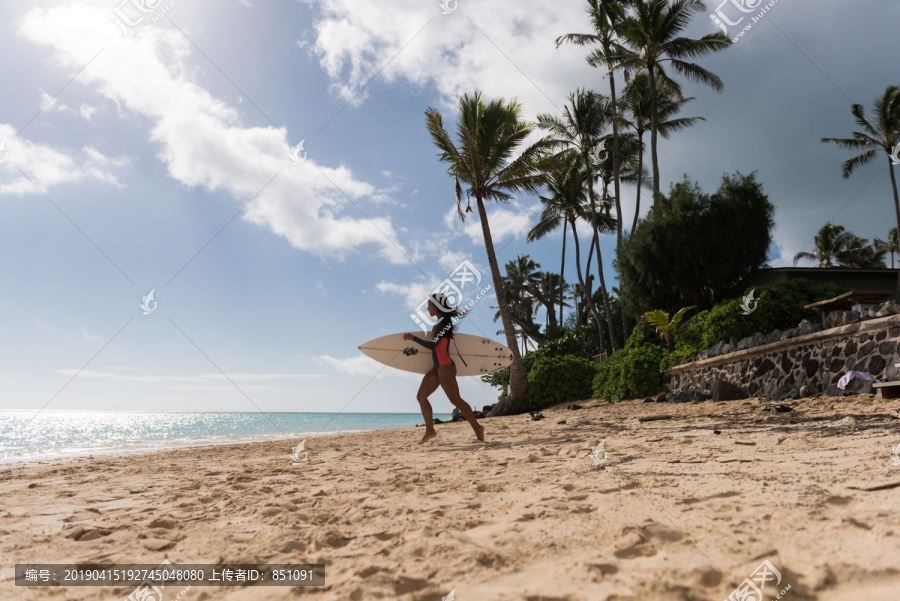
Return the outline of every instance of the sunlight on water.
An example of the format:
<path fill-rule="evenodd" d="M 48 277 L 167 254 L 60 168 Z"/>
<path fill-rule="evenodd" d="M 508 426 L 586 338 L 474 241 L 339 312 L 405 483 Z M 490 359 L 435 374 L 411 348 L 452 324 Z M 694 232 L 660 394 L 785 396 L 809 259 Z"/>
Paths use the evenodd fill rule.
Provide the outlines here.
<path fill-rule="evenodd" d="M 411 427 L 424 420 L 420 414 L 401 414 L 259 413 L 214 412 L 199 413 L 94 412 L 84 411 L 1 411 L 0 416 L 0 460 L 65 455 L 73 455 L 120 450 L 142 450 L 185 446 L 260 441 L 287 438 L 294 439 L 331 433 Z M 446 420 L 447 415 L 435 415 Z"/>

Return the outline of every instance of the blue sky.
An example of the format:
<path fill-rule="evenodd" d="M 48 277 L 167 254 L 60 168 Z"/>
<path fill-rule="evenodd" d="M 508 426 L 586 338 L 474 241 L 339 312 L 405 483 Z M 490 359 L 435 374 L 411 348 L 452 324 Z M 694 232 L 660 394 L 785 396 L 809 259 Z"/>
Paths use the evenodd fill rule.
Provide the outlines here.
<path fill-rule="evenodd" d="M 5 140 L 0 167 L 0 336 L 0 409 L 234 410 L 239 411 L 416 411 L 416 376 L 373 366 L 355 347 L 369 338 L 415 328 L 408 315 L 426 293 L 467 259 L 489 277 L 477 218 L 458 223 L 451 184 L 424 127 L 424 110 L 434 105 L 453 123 L 458 95 L 480 87 L 488 96 L 517 97 L 529 118 L 562 108 L 570 91 L 586 85 L 607 93 L 609 83 L 583 61 L 584 49 L 553 46 L 557 34 L 587 30 L 581 2 L 496 1 L 487 5 L 460 0 L 448 15 L 437 2 L 358 3 L 347 0 L 272 1 L 144 0 L 145 13 L 122 1 L 4 3 L 0 9 L 4 92 L 0 97 L 0 140 Z M 686 172 L 711 192 L 725 171 L 756 171 L 777 208 L 773 265 L 787 264 L 829 217 L 865 237 L 885 237 L 894 220 L 885 160 L 841 180 L 840 163 L 850 156 L 818 139 L 851 134 L 850 101 L 870 105 L 888 84 L 900 84 L 890 58 L 900 7 L 886 0 L 864 2 L 852 13 L 836 3 L 807 4 L 780 0 L 734 47 L 701 62 L 725 81 L 724 94 L 691 85 L 684 116 L 703 115 L 707 121 L 660 145 L 663 188 Z M 525 196 L 489 212 L 500 263 L 527 252 L 547 269 L 558 270 L 560 236 L 527 245 L 523 236 L 538 211 L 536 198 Z M 499 338 L 487 297 L 463 323 L 462 331 Z M 460 380 L 464 397 L 477 407 L 494 401 L 495 392 L 474 378 Z M 147 26 L 162 10 L 167 12 L 136 42 L 117 28 L 113 13 Z M 693 36 L 717 30 L 704 13 L 691 26 Z M 142 316 L 141 299 L 153 288 L 158 306 L 152 314 Z M 607 273 L 612 280 L 613 238 L 602 243 Z M 289 153 L 302 139 L 306 159 L 294 165 Z M 625 187 L 625 213 L 633 212 L 633 189 Z M 451 404 L 438 392 L 435 407 L 448 412 Z"/>

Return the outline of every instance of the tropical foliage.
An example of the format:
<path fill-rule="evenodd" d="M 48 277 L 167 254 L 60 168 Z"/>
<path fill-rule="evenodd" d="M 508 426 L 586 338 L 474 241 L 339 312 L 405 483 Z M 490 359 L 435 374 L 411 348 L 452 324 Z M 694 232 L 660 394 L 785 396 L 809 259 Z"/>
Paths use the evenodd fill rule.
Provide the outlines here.
<path fill-rule="evenodd" d="M 884 258 L 889 249 L 887 243 L 876 240 L 876 244 L 870 245 L 867 239 L 858 237 L 840 225 L 835 225 L 832 221 L 828 221 L 813 238 L 814 250 L 810 252 L 802 251 L 795 254 L 793 261 L 794 266 L 801 260 L 813 260 L 817 262 L 819 267 L 829 268 L 836 267 L 865 268 L 877 268 L 884 267 Z M 896 243 L 896 229 L 894 233 Z"/>
<path fill-rule="evenodd" d="M 703 194 L 698 185 L 686 179 L 672 186 L 668 196 L 661 195 L 637 229 L 626 241 L 616 263 L 620 276 L 621 293 L 629 310 L 639 315 L 651 310 L 674 311 L 681 307 L 690 305 L 705 309 L 729 297 L 734 287 L 755 270 L 765 265 L 767 251 L 771 242 L 774 207 L 753 175 L 736 174 L 724 176 L 720 188 L 712 195 Z"/>

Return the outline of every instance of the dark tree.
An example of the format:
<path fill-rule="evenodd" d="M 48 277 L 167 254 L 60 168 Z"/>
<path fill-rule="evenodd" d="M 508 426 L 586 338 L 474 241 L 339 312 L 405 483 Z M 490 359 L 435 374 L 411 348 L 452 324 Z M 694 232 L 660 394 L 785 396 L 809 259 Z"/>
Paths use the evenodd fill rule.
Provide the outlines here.
<path fill-rule="evenodd" d="M 721 187 L 712 195 L 705 195 L 696 183 L 685 180 L 671 186 L 669 196 L 661 195 L 634 233 L 627 240 L 617 257 L 616 266 L 619 271 L 622 295 L 632 318 L 656 309 L 672 312 L 690 304 L 704 310 L 725 299 L 732 288 L 753 271 L 765 265 L 773 225 L 774 207 L 753 175 L 736 174 L 723 176 Z"/>

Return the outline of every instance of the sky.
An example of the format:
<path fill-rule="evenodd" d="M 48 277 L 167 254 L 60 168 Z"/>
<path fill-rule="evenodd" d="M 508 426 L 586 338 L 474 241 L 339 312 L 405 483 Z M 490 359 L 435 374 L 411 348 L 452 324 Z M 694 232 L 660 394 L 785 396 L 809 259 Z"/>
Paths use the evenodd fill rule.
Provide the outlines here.
<path fill-rule="evenodd" d="M 377 365 L 356 350 L 367 339 L 418 328 L 410 316 L 426 295 L 467 261 L 487 283 L 491 281 L 477 214 L 458 220 L 452 183 L 426 131 L 424 112 L 434 106 L 452 125 L 459 96 L 472 91 L 521 102 L 526 118 L 560 113 L 571 91 L 584 86 L 608 94 L 608 79 L 585 63 L 586 48 L 554 45 L 558 34 L 589 31 L 582 1 L 547 3 L 536 0 L 352 2 L 348 0 L 87 0 L 72 2 L 40 0 L 0 5 L 0 52 L 3 80 L 0 113 L 0 410 L 259 411 L 416 412 L 417 376 Z M 796 251 L 810 250 L 813 234 L 830 218 L 862 237 L 884 237 L 895 222 L 886 155 L 845 181 L 840 165 L 852 155 L 819 139 L 851 136 L 851 103 L 871 106 L 888 85 L 900 83 L 893 52 L 900 5 L 888 0 L 862 0 L 849 12 L 845 3 L 741 0 L 746 7 L 770 7 L 732 47 L 698 62 L 723 78 L 723 93 L 685 82 L 685 93 L 695 98 L 681 113 L 706 120 L 659 145 L 662 190 L 686 174 L 708 192 L 716 190 L 724 173 L 755 172 L 777 209 L 771 265 L 789 265 Z M 490 206 L 488 214 L 500 264 L 527 253 L 547 270 L 559 270 L 561 233 L 530 244 L 524 238 L 541 210 L 536 196 L 522 194 L 507 205 Z M 458 331 L 503 340 L 490 293 L 476 304 Z M 719 8 L 734 23 L 742 13 L 731 2 L 707 5 L 686 30 L 693 37 L 720 30 L 709 16 Z M 497 392 L 474 378 L 460 378 L 462 396 L 477 408 L 495 401 Z M 614 237 L 601 243 L 607 279 L 614 286 Z M 635 189 L 625 186 L 623 213 L 633 214 Z M 438 391 L 434 409 L 449 413 L 450 402 Z"/>

